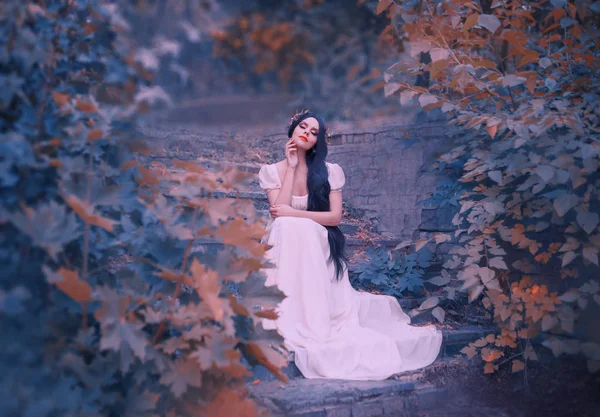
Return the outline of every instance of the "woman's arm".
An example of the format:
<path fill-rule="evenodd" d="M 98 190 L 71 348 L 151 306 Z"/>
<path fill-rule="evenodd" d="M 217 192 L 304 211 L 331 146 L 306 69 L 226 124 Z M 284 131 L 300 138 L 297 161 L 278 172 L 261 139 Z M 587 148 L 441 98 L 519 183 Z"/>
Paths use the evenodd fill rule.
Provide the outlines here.
<path fill-rule="evenodd" d="M 335 191 L 330 193 L 329 197 L 330 199 L 330 211 L 324 212 L 319 212 L 293 209 L 288 205 L 282 206 L 276 205 L 270 209 L 271 214 L 274 218 L 285 216 L 293 217 L 308 218 L 324 226 L 337 226 L 341 223 L 342 211 L 342 195 L 341 191 Z"/>
<path fill-rule="evenodd" d="M 286 168 L 283 180 L 281 189 L 277 190 L 272 190 L 268 195 L 270 205 L 283 204 L 291 205 L 294 180 L 296 169 L 297 168 L 288 166 Z"/>

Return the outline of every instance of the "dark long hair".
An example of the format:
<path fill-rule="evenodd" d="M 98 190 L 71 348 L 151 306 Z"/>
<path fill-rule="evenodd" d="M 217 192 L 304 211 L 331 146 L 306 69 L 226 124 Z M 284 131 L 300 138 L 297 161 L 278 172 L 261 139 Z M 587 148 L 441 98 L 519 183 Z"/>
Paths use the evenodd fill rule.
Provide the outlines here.
<path fill-rule="evenodd" d="M 330 204 L 329 195 L 331 188 L 328 179 L 328 171 L 325 161 L 328 151 L 326 140 L 326 130 L 324 122 L 322 118 L 312 112 L 305 112 L 293 121 L 289 127 L 288 132 L 288 138 L 291 138 L 296 127 L 302 120 L 312 117 L 318 121 L 319 127 L 316 144 L 307 152 L 306 159 L 308 169 L 307 180 L 307 186 L 309 194 L 307 211 L 317 211 L 321 212 L 330 210 Z M 333 262 L 335 267 L 335 276 L 337 281 L 341 280 L 343 275 L 343 268 L 348 266 L 348 260 L 345 253 L 345 237 L 339 227 L 335 226 L 324 226 L 328 232 L 328 238 L 330 249 L 329 263 Z"/>

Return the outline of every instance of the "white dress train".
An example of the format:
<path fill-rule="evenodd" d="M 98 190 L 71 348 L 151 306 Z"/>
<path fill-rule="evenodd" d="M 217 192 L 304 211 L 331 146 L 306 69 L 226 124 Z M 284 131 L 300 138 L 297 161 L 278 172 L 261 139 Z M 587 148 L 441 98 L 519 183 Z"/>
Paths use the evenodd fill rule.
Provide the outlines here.
<path fill-rule="evenodd" d="M 275 267 L 262 269 L 267 278 L 265 285 L 276 285 L 286 296 L 277 309 L 279 316 L 277 320 L 262 319 L 262 325 L 267 329 L 275 329 L 283 336 L 286 347 L 295 353 L 295 364 L 306 378 L 325 378 L 351 380 L 381 380 L 400 372 L 422 368 L 432 363 L 438 356 L 442 341 L 442 333 L 433 325 L 418 327 L 410 325 L 410 319 L 394 297 L 356 291 L 350 284 L 346 269 L 340 281 L 335 281 L 335 267 L 327 262 L 330 252 L 326 228 L 310 219 L 291 217 L 281 217 L 269 222 L 263 241 L 273 246 L 264 256 Z M 260 185 L 265 190 L 281 187 L 276 165 L 264 165 L 259 172 Z M 327 163 L 331 190 L 340 190 L 345 182 L 343 170 L 339 165 Z M 306 211 L 308 196 L 293 196 L 292 207 Z"/>

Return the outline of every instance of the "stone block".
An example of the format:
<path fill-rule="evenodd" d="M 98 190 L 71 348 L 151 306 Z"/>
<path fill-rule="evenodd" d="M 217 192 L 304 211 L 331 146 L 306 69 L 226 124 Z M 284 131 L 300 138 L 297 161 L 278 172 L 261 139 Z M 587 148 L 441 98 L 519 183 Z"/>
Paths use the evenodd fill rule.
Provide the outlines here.
<path fill-rule="evenodd" d="M 329 146 L 338 146 L 342 144 L 343 144 L 343 135 L 334 135 L 329 142 Z"/>
<path fill-rule="evenodd" d="M 362 403 L 357 403 L 352 405 L 352 417 L 375 417 L 384 416 L 383 406 L 380 401 L 372 401 L 374 402 Z"/>
<path fill-rule="evenodd" d="M 382 399 L 381 401 L 383 409 L 384 416 L 405 417 L 407 416 L 406 412 L 405 397 L 396 396 L 390 397 Z"/>
<path fill-rule="evenodd" d="M 419 411 L 430 410 L 437 408 L 448 402 L 448 391 L 446 388 L 432 387 L 423 388 L 416 390 L 418 401 Z"/>
<path fill-rule="evenodd" d="M 352 417 L 352 413 L 351 406 L 347 405 L 348 406 L 341 406 L 333 408 L 327 409 L 326 412 L 326 416 L 329 417 Z"/>
<path fill-rule="evenodd" d="M 405 398 L 405 416 L 408 417 L 416 417 L 420 416 L 419 410 L 418 397 L 414 394 L 410 395 Z"/>

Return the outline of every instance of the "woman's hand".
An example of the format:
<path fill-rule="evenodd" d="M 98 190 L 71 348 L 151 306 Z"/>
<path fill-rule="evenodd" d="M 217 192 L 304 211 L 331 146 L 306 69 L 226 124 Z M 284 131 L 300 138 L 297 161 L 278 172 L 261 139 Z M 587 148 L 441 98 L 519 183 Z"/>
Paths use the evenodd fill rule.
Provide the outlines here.
<path fill-rule="evenodd" d="M 283 217 L 293 217 L 293 215 L 295 211 L 291 206 L 283 204 L 278 204 L 271 206 L 269 209 L 270 214 L 272 218 Z"/>
<path fill-rule="evenodd" d="M 288 166 L 292 168 L 296 168 L 298 164 L 298 160 L 297 151 L 296 145 L 293 138 L 290 138 L 286 144 L 285 149 L 285 153 Z"/>

